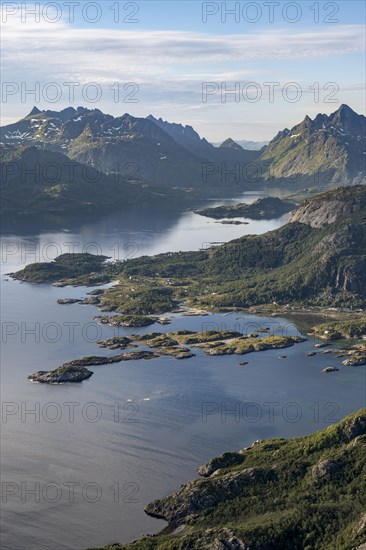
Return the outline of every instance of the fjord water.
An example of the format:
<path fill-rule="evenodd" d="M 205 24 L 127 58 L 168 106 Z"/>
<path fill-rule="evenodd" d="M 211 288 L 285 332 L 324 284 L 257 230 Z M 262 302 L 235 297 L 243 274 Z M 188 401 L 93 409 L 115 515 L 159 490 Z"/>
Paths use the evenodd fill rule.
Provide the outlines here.
<path fill-rule="evenodd" d="M 11 280 L 6 274 L 34 261 L 47 261 L 65 251 L 102 253 L 120 259 L 146 254 L 206 248 L 211 242 L 225 242 L 247 233 L 261 233 L 278 227 L 287 221 L 288 215 L 276 220 L 249 221 L 249 225 L 222 225 L 192 212 L 170 211 L 163 207 L 153 212 L 137 208 L 96 221 L 89 221 L 60 230 L 38 231 L 36 223 L 4 228 L 2 255 L 2 360 L 1 364 L 2 412 L 2 550 L 25 548 L 29 550 L 77 550 L 119 541 L 126 542 L 161 529 L 166 524 L 143 514 L 145 503 L 178 489 L 181 483 L 196 477 L 196 467 L 226 450 L 237 450 L 265 437 L 288 437 L 314 432 L 365 405 L 366 369 L 340 367 L 340 359 L 321 354 L 310 358 L 305 353 L 315 348 L 312 340 L 285 350 L 273 350 L 244 356 L 208 357 L 198 350 L 196 358 L 180 361 L 167 357 L 146 361 L 136 361 L 90 368 L 95 373 L 91 379 L 76 385 L 49 386 L 29 383 L 27 376 L 34 371 L 52 369 L 67 361 L 86 355 L 116 353 L 96 347 L 96 339 L 117 335 L 111 327 L 97 325 L 92 319 L 99 311 L 93 306 L 57 305 L 57 298 L 85 296 L 90 289 L 27 284 Z M 170 326 L 153 325 L 147 329 L 119 329 L 118 334 L 184 329 L 199 330 L 223 328 L 252 332 L 259 327 L 270 327 L 272 333 L 298 334 L 298 328 L 284 319 L 259 317 L 235 313 L 193 317 L 173 314 Z M 337 363 L 341 371 L 325 376 L 321 368 Z M 243 199 L 249 203 L 258 196 L 247 194 Z M 244 358 L 248 365 L 238 365 Z"/>

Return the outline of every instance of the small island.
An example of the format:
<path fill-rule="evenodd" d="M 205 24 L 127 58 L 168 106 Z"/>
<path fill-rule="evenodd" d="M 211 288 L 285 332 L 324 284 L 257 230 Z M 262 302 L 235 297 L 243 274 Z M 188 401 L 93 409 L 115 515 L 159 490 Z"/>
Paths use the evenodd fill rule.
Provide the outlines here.
<path fill-rule="evenodd" d="M 185 330 L 165 333 L 155 332 L 140 335 L 136 334 L 129 337 L 124 336 L 98 340 L 99 347 L 114 350 L 124 350 L 129 347 L 146 347 L 151 349 L 140 349 L 109 356 L 86 356 L 66 362 L 60 367 L 52 371 L 38 371 L 27 378 L 35 382 L 54 384 L 69 382 L 80 382 L 94 374 L 85 367 L 109 365 L 126 361 L 157 359 L 161 357 L 172 357 L 177 360 L 187 359 L 197 356 L 187 345 L 194 348 L 201 348 L 209 356 L 229 355 L 234 354 L 242 355 L 248 353 L 290 347 L 307 339 L 296 336 L 267 336 L 262 338 L 251 335 L 242 335 L 238 332 L 225 330 L 196 332 Z"/>
<path fill-rule="evenodd" d="M 270 219 L 277 218 L 295 209 L 296 205 L 291 202 L 274 197 L 267 197 L 256 200 L 253 204 L 240 203 L 232 205 L 224 205 L 216 207 L 210 207 L 196 210 L 196 213 L 200 215 L 217 219 L 242 217 L 256 220 L 261 219 Z M 225 221 L 225 223 L 231 223 L 226 221 Z"/>
<path fill-rule="evenodd" d="M 343 361 L 342 362 L 343 365 L 348 366 L 359 366 L 366 365 L 366 355 L 364 354 L 355 354 L 350 357 L 350 358 Z"/>
<path fill-rule="evenodd" d="M 65 365 L 50 371 L 39 371 L 32 374 L 27 378 L 33 382 L 49 384 L 79 383 L 89 378 L 93 375 L 93 372 L 82 366 Z"/>

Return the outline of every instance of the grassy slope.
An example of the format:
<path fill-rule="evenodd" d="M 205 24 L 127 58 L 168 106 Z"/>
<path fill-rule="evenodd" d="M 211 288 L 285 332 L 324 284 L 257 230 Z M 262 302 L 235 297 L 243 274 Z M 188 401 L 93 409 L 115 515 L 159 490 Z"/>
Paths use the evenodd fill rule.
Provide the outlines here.
<path fill-rule="evenodd" d="M 229 539 L 239 541 L 244 545 L 231 548 L 249 548 L 253 550 L 276 550 L 280 549 L 297 550 L 353 550 L 366 541 L 366 409 L 362 409 L 335 425 L 312 435 L 288 440 L 276 439 L 263 441 L 240 453 L 228 454 L 216 460 L 216 467 L 222 466 L 220 472 L 205 479 L 193 481 L 183 486 L 177 493 L 148 505 L 147 512 L 168 518 L 171 526 L 170 530 L 126 545 L 117 545 L 109 548 L 132 550 L 170 550 L 204 548 L 226 549 Z M 325 470 L 325 475 L 320 476 L 321 465 Z M 181 529 L 174 534 L 173 529 L 179 525 Z M 226 467 L 229 458 L 232 465 Z"/>

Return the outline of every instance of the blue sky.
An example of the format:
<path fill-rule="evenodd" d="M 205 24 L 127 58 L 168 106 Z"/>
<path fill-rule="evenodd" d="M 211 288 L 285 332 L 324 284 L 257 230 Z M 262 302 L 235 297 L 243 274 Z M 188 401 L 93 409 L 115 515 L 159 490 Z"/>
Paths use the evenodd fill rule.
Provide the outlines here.
<path fill-rule="evenodd" d="M 347 103 L 358 112 L 364 112 L 365 98 L 365 7 L 364 2 L 351 0 L 332 2 L 299 1 L 248 2 L 155 1 L 151 0 L 131 2 L 107 0 L 96 2 L 80 0 L 74 5 L 74 20 L 70 20 L 70 9 L 64 1 L 48 2 L 28 3 L 25 12 L 17 2 L 1 2 L 3 23 L 2 42 L 3 85 L 1 103 L 2 124 L 10 123 L 24 116 L 35 104 L 41 109 L 54 109 L 82 105 L 116 115 L 128 112 L 136 117 L 151 114 L 171 121 L 192 125 L 210 141 L 221 141 L 229 136 L 235 139 L 270 140 L 281 128 L 293 126 L 308 114 L 313 117 L 319 112 L 331 113 L 342 103 Z M 32 10 L 37 12 L 40 21 L 35 21 Z M 37 89 L 39 96 L 29 93 L 30 89 Z M 70 81 L 74 89 L 74 98 L 70 94 Z M 236 90 L 236 94 L 225 94 L 225 90 Z"/>

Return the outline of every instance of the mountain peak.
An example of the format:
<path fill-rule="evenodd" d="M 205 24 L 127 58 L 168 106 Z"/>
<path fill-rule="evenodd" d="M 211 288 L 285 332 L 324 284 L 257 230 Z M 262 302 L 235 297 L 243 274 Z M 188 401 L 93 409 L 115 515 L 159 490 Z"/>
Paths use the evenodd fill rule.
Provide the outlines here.
<path fill-rule="evenodd" d="M 359 114 L 354 111 L 346 104 L 342 104 L 337 111 L 336 111 L 329 116 L 330 123 L 338 127 L 347 134 L 364 137 L 366 132 L 366 120 L 364 116 Z"/>
<path fill-rule="evenodd" d="M 240 150 L 244 149 L 230 137 L 224 141 L 220 146 L 220 148 L 230 148 Z"/>
<path fill-rule="evenodd" d="M 355 115 L 357 115 L 357 113 L 350 107 L 346 104 L 342 104 L 337 111 L 337 112 L 342 113 L 347 113 Z"/>
<path fill-rule="evenodd" d="M 28 116 L 32 116 L 40 114 L 41 112 L 35 105 L 31 111 Z"/>

